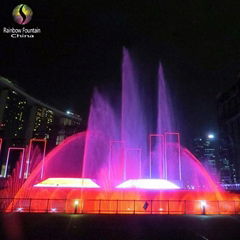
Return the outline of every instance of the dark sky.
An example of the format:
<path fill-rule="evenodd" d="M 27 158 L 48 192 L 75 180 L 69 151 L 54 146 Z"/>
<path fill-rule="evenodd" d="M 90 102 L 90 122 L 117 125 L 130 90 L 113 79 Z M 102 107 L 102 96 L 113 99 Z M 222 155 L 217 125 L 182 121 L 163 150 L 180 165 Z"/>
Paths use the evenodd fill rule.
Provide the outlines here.
<path fill-rule="evenodd" d="M 149 66 L 149 62 L 154 64 L 157 58 L 162 61 L 166 79 L 170 88 L 176 115 L 179 121 L 179 127 L 184 139 L 188 140 L 195 136 L 202 135 L 209 131 L 217 131 L 217 125 L 215 99 L 218 92 L 229 88 L 237 79 L 240 64 L 240 1 L 201 0 L 181 1 L 124 1 L 81 1 L 53 0 L 25 1 L 32 9 L 34 13 L 32 21 L 25 27 L 29 28 L 40 27 L 43 32 L 34 39 L 12 39 L 1 32 L 3 27 L 20 27 L 12 19 L 11 12 L 16 5 L 23 2 L 3 0 L 1 4 L 0 20 L 1 24 L 0 43 L 0 74 L 14 81 L 32 95 L 63 110 L 69 109 L 80 114 L 86 118 L 93 86 L 120 86 L 120 70 L 122 46 L 126 45 L 135 54 L 142 57 L 141 61 Z"/>

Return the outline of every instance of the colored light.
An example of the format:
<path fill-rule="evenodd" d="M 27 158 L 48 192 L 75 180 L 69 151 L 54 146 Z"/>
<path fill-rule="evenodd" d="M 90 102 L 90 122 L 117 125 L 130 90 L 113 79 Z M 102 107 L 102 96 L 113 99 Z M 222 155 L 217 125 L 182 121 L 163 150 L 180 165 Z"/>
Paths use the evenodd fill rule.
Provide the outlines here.
<path fill-rule="evenodd" d="M 212 134 L 208 134 L 208 138 L 210 139 L 214 139 L 216 137 Z"/>
<path fill-rule="evenodd" d="M 173 183 L 167 180 L 163 179 L 131 179 L 122 183 L 115 188 L 132 188 L 149 189 L 180 189 L 180 187 Z"/>
<path fill-rule="evenodd" d="M 19 209 L 18 207 L 16 211 L 19 212 L 23 212 L 23 208 L 19 207 Z"/>
<path fill-rule="evenodd" d="M 57 208 L 51 208 L 51 211 L 49 212 L 57 212 Z"/>
<path fill-rule="evenodd" d="M 67 110 L 66 113 L 68 115 L 74 115 L 71 111 Z"/>
<path fill-rule="evenodd" d="M 90 179 L 86 178 L 49 178 L 33 186 L 36 187 L 46 187 L 63 188 L 101 188 L 95 182 Z"/>
<path fill-rule="evenodd" d="M 201 200 L 200 202 L 201 208 L 207 207 L 206 206 L 206 201 L 205 200 Z"/>
<path fill-rule="evenodd" d="M 75 206 L 78 206 L 79 205 L 79 201 L 77 200 L 75 200 L 74 203 Z"/>

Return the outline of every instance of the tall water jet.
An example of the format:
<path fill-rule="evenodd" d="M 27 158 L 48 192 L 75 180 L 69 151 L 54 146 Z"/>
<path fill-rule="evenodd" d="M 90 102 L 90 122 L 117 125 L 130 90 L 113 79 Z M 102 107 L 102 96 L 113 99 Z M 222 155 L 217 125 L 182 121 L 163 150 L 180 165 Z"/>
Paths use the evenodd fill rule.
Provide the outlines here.
<path fill-rule="evenodd" d="M 175 129 L 174 122 L 175 124 L 174 114 L 173 116 L 171 100 L 169 95 L 167 85 L 165 81 L 162 64 L 159 62 L 157 77 L 157 117 L 156 121 L 157 129 L 156 133 L 149 136 L 150 148 L 149 158 L 150 172 L 150 178 L 155 178 L 168 179 L 174 181 L 180 181 L 181 170 L 176 167 L 176 158 L 179 163 L 180 161 L 180 138 L 178 133 L 174 133 Z M 168 165 L 172 167 L 168 168 Z"/>
<path fill-rule="evenodd" d="M 161 154 L 161 159 L 159 162 L 161 163 L 160 168 L 162 168 L 162 177 L 172 181 L 176 181 L 181 182 L 181 169 L 180 146 L 180 137 L 179 133 L 174 132 L 176 131 L 175 127 L 176 121 L 173 113 L 171 100 L 167 85 L 165 81 L 164 75 L 163 68 L 161 63 L 159 63 L 158 74 L 158 126 L 157 124 L 158 133 L 164 134 L 163 141 L 165 145 L 165 149 L 164 154 Z"/>
<path fill-rule="evenodd" d="M 166 132 L 173 132 L 176 130 L 174 124 L 175 126 L 175 121 L 173 113 L 171 100 L 168 88 L 164 76 L 163 68 L 161 63 L 159 63 L 158 72 L 158 103 L 157 108 L 158 112 L 157 125 L 157 132 L 161 134 L 163 134 Z"/>
<path fill-rule="evenodd" d="M 113 110 L 109 103 L 109 100 L 101 94 L 95 89 L 93 96 L 88 122 L 88 128 L 86 136 L 86 140 L 84 153 L 83 166 L 83 171 L 82 178 L 91 178 L 100 180 L 101 183 L 109 183 L 104 186 L 107 187 L 111 186 L 111 180 L 116 179 L 122 180 L 123 171 L 123 167 L 122 156 L 116 156 L 113 158 L 111 153 L 112 141 L 119 139 L 119 123 Z"/>
<path fill-rule="evenodd" d="M 122 75 L 122 103 L 121 110 L 121 138 L 125 148 L 124 179 L 136 178 L 140 178 L 144 174 L 142 171 L 142 166 L 144 166 L 144 160 L 146 159 L 147 145 L 147 123 L 145 117 L 146 113 L 144 113 L 143 102 L 141 98 L 139 89 L 140 85 L 137 78 L 136 70 L 131 59 L 129 52 L 124 48 L 123 52 Z"/>

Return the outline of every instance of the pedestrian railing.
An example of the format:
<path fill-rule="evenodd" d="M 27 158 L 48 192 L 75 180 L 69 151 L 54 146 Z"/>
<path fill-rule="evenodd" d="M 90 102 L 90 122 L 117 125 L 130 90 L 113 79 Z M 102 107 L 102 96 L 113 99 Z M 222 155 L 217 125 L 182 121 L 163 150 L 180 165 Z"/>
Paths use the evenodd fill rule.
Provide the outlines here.
<path fill-rule="evenodd" d="M 216 201 L 194 200 L 126 200 L 84 199 L 85 200 L 77 199 L 37 199 L 23 198 L 19 199 L 7 198 L 0 198 L 0 212 L 7 212 L 50 213 L 64 213 L 87 214 L 221 214 L 240 214 L 240 201 Z"/>

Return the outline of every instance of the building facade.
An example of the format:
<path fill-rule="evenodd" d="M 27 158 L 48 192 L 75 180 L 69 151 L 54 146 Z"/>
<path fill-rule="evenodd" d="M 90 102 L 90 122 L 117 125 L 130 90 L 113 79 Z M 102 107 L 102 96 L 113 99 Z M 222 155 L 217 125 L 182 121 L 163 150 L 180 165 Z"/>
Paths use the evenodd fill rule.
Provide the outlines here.
<path fill-rule="evenodd" d="M 0 163 L 2 171 L 0 172 L 2 176 L 5 169 L 7 156 L 9 147 L 24 147 L 29 144 L 30 139 L 34 138 L 39 139 L 47 139 L 47 152 L 63 141 L 67 137 L 73 135 L 81 130 L 81 116 L 68 112 L 63 112 L 36 99 L 29 95 L 6 78 L 0 77 L 0 137 L 2 138 L 1 161 Z M 14 167 L 14 162 L 10 162 L 8 167 L 9 175 Z"/>
<path fill-rule="evenodd" d="M 208 171 L 215 179 L 217 181 L 222 184 L 226 184 L 233 183 L 233 177 L 232 170 L 230 162 L 229 146 L 224 142 L 220 139 L 211 134 L 208 135 L 200 138 L 196 138 L 193 140 L 193 144 L 192 151 L 194 154 L 201 162 Z"/>
<path fill-rule="evenodd" d="M 219 176 L 217 167 L 218 155 L 218 151 L 216 142 L 214 138 L 204 137 L 200 137 L 202 138 L 195 138 L 193 141 L 193 150 L 192 150 L 194 154 L 200 161 L 212 176 L 214 176 L 215 179 L 219 179 Z"/>
<path fill-rule="evenodd" d="M 231 166 L 233 170 L 233 177 L 235 182 L 240 182 L 240 79 L 238 79 L 237 83 L 228 90 L 226 92 L 218 94 L 217 99 L 218 123 L 219 121 L 220 134 L 221 138 L 226 142 L 230 149 L 231 159 Z"/>

